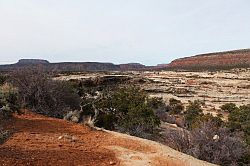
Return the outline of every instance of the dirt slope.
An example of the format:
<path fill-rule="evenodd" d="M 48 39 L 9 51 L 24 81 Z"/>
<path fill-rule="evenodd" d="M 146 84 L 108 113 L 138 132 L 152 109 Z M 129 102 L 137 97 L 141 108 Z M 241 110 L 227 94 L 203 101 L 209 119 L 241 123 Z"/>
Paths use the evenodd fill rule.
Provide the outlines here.
<path fill-rule="evenodd" d="M 81 165 L 87 165 L 91 166 L 96 165 L 100 166 L 105 165 L 150 165 L 179 166 L 188 165 L 192 166 L 199 165 L 211 165 L 211 164 L 198 160 L 178 152 L 170 148 L 154 142 L 133 137 L 113 132 L 92 130 L 87 127 L 62 120 L 50 118 L 28 112 L 24 113 L 26 114 L 16 116 L 4 124 L 6 128 L 15 132 L 11 138 L 1 146 L 0 144 L 0 165 Z"/>

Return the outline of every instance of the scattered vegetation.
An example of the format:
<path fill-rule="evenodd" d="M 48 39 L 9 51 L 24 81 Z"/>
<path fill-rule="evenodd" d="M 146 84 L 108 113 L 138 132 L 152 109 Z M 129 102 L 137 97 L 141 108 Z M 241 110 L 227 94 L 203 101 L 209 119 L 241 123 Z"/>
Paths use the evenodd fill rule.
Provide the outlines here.
<path fill-rule="evenodd" d="M 3 144 L 7 139 L 8 141 L 8 139 L 11 135 L 12 134 L 8 131 L 0 129 L 0 145 Z"/>
<path fill-rule="evenodd" d="M 245 135 L 246 141 L 248 144 L 249 146 L 250 144 L 250 104 L 248 105 L 244 105 L 239 107 L 235 107 L 235 109 L 231 111 L 228 117 L 228 127 L 233 131 L 243 131 Z"/>
<path fill-rule="evenodd" d="M 193 129 L 189 131 L 185 130 L 167 130 L 166 137 L 167 141 L 169 142 L 168 145 L 182 152 L 186 153 L 195 157 L 202 160 L 209 161 L 209 162 L 221 165 L 240 165 L 242 161 L 246 154 L 246 146 L 240 137 L 238 137 L 235 133 L 231 133 L 227 128 L 217 127 L 217 125 L 210 121 L 209 122 L 205 122 L 198 128 Z"/>
<path fill-rule="evenodd" d="M 236 105 L 233 103 L 228 103 L 226 104 L 225 104 L 220 107 L 222 111 L 229 112 L 229 113 L 237 109 Z"/>
<path fill-rule="evenodd" d="M 0 74 L 0 86 L 4 84 L 6 81 L 8 77 L 6 76 L 8 75 Z"/>
<path fill-rule="evenodd" d="M 130 86 L 132 87 L 122 87 L 108 94 L 104 94 L 100 101 L 96 105 L 100 113 L 97 117 L 96 124 L 97 126 L 102 127 L 109 129 L 116 129 L 122 132 L 129 133 L 129 134 L 141 137 L 148 137 L 148 134 L 153 134 L 157 126 L 159 126 L 160 122 L 159 118 L 155 115 L 153 110 L 159 103 L 153 99 L 149 99 L 146 93 L 136 87 Z"/>
<path fill-rule="evenodd" d="M 35 112 L 49 116 L 71 120 L 77 122 L 84 121 L 84 116 L 89 117 L 91 122 L 95 126 L 117 131 L 144 138 L 150 139 L 159 135 L 159 127 L 161 121 L 177 124 L 177 128 L 164 130 L 163 138 L 166 144 L 180 151 L 191 155 L 197 158 L 221 165 L 240 165 L 249 164 L 250 126 L 250 105 L 245 105 L 238 107 L 232 103 L 221 106 L 221 110 L 228 113 L 228 122 L 222 121 L 220 117 L 215 117 L 211 114 L 204 114 L 202 108 L 203 102 L 196 100 L 190 103 L 185 109 L 181 101 L 171 98 L 168 105 L 165 104 L 162 98 L 150 97 L 146 92 L 135 86 L 120 84 L 127 79 L 118 80 L 108 77 L 103 80 L 101 78 L 91 79 L 84 81 L 59 81 L 52 79 L 51 74 L 39 68 L 31 70 L 27 69 L 13 72 L 10 79 L 11 83 L 6 83 L 6 76 L 0 76 L 0 118 L 9 117 L 13 112 L 17 112 L 22 107 L 31 109 Z M 0 130 L 0 143 L 4 141 L 9 136 L 9 132 Z"/>
<path fill-rule="evenodd" d="M 200 101 L 196 100 L 194 102 L 190 101 L 189 100 L 189 105 L 187 107 L 185 112 L 184 113 L 184 114 L 186 125 L 188 128 L 194 128 L 195 126 L 194 127 L 195 122 L 197 122 L 200 117 L 201 116 L 203 115 L 203 111 L 202 110 Z"/>
<path fill-rule="evenodd" d="M 10 117 L 13 112 L 18 112 L 20 107 L 17 95 L 17 90 L 11 85 L 6 83 L 0 87 L 0 119 L 6 118 Z"/>
<path fill-rule="evenodd" d="M 29 69 L 13 72 L 11 79 L 13 84 L 18 90 L 18 94 L 23 107 L 31 109 L 36 112 L 42 114 L 54 117 L 62 118 L 65 113 L 70 110 L 79 109 L 80 101 L 80 97 L 76 94 L 74 90 L 69 83 L 61 81 L 56 81 L 50 78 L 50 75 L 41 69 L 37 68 L 36 70 L 29 70 Z"/>
<path fill-rule="evenodd" d="M 184 113 L 186 128 L 179 129 L 175 130 L 171 129 L 166 129 L 164 136 L 166 140 L 165 143 L 170 146 L 180 151 L 191 155 L 197 158 L 217 164 L 222 165 L 244 165 L 249 164 L 250 159 L 249 146 L 250 107 L 249 105 L 245 105 L 238 107 L 231 103 L 222 106 L 221 109 L 229 112 L 228 122 L 223 122 L 220 117 L 215 117 L 210 114 L 203 114 L 203 113 L 200 101 L 189 102 L 189 104 Z"/>
<path fill-rule="evenodd" d="M 179 114 L 183 112 L 184 111 L 184 107 L 180 100 L 177 100 L 173 98 L 172 97 L 169 101 L 169 110 L 170 114 Z"/>

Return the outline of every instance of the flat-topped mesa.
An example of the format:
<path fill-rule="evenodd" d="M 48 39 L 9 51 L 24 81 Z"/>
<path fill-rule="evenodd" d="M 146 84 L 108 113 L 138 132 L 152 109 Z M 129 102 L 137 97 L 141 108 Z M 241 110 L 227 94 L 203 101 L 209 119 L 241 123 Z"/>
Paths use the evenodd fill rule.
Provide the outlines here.
<path fill-rule="evenodd" d="M 122 70 L 126 70 L 124 71 L 129 70 L 140 70 L 145 68 L 146 66 L 139 63 L 130 63 L 126 64 L 120 64 L 119 66 L 121 71 Z"/>
<path fill-rule="evenodd" d="M 20 59 L 17 63 L 17 64 L 22 65 L 26 65 L 35 64 L 33 65 L 40 64 L 49 64 L 49 61 L 41 59 Z"/>
<path fill-rule="evenodd" d="M 177 59 L 171 62 L 168 67 L 174 69 L 198 70 L 204 70 L 211 69 L 209 70 L 218 69 L 222 69 L 239 68 L 243 68 L 250 67 L 250 49 L 245 49 L 241 50 L 237 50 L 224 52 L 220 52 L 207 54 L 203 54 L 190 57 L 183 58 Z"/>

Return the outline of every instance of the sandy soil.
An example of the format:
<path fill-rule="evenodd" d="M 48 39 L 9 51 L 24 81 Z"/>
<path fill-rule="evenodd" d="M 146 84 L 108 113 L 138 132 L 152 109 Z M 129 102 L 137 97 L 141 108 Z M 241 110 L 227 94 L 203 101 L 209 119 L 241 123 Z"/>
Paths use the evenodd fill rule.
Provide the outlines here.
<path fill-rule="evenodd" d="M 15 132 L 10 139 L 2 145 L 0 145 L 0 165 L 81 165 L 97 166 L 108 165 L 118 165 L 139 166 L 143 165 L 166 166 L 179 166 L 212 165 L 176 151 L 168 147 L 155 142 L 134 137 L 110 131 L 106 131 L 94 130 L 82 125 L 69 122 L 63 120 L 46 117 L 32 113 L 26 111 L 24 115 L 17 115 L 12 119 L 3 124 L 5 128 Z"/>

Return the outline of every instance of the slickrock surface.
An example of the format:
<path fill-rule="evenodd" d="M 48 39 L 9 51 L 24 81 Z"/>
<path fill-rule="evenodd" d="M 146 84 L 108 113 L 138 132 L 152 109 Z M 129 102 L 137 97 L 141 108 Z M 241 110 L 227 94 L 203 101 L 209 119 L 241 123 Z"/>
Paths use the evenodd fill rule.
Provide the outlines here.
<path fill-rule="evenodd" d="M 138 166 L 142 165 L 171 166 L 190 166 L 213 165 L 206 162 L 198 160 L 192 157 L 176 151 L 168 147 L 155 142 L 133 137 L 118 133 L 106 131 L 92 130 L 85 126 L 68 122 L 63 120 L 46 117 L 32 113 L 26 111 L 24 115 L 17 115 L 12 119 L 2 124 L 7 129 L 14 131 L 14 133 L 10 139 L 2 145 L 0 145 L 0 165 L 87 165 L 91 166 L 114 165 L 129 165 Z"/>

